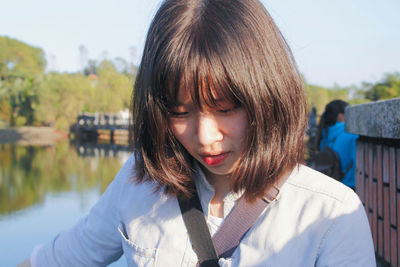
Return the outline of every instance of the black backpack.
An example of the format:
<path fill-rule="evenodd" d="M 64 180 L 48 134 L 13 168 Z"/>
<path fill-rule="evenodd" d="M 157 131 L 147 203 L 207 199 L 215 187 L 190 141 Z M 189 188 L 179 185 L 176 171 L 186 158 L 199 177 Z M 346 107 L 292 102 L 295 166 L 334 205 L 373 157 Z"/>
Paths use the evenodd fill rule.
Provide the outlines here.
<path fill-rule="evenodd" d="M 350 170 L 353 165 L 353 162 L 351 162 L 343 174 L 340 161 L 340 159 L 336 151 L 331 148 L 327 146 L 325 146 L 322 151 L 318 152 L 315 156 L 315 160 L 313 168 L 318 171 L 327 175 L 339 181 L 343 180 L 346 173 Z M 333 140 L 333 145 L 335 142 L 337 137 Z"/>
<path fill-rule="evenodd" d="M 319 152 L 315 155 L 314 169 L 331 177 L 339 181 L 343 181 L 344 175 L 341 169 L 340 159 L 338 155 L 332 148 L 325 146 L 323 150 Z"/>

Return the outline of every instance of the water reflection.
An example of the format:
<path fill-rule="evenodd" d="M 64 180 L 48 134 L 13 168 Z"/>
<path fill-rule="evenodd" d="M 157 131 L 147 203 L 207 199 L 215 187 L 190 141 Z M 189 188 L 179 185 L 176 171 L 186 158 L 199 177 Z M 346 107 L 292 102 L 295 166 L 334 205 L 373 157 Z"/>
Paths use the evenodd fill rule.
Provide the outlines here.
<path fill-rule="evenodd" d="M 130 154 L 128 147 L 108 144 L 78 143 L 63 142 L 52 146 L 21 146 L 9 144 L 0 144 L 0 250 L 7 253 L 0 253 L 0 262 L 2 266 L 14 266 L 24 258 L 28 256 L 33 246 L 46 242 L 55 234 L 73 225 L 80 217 L 84 216 L 104 191 L 122 165 L 128 158 Z M 115 266 L 122 266 L 120 261 Z"/>
<path fill-rule="evenodd" d="M 116 157 L 124 159 L 130 154 L 130 149 L 128 145 L 123 145 L 111 143 L 105 143 L 85 142 L 74 142 L 74 145 L 78 154 L 84 157 Z"/>
<path fill-rule="evenodd" d="M 0 214 L 8 214 L 18 210 L 23 209 L 42 201 L 47 193 L 51 193 L 67 191 L 72 191 L 81 192 L 96 185 L 100 185 L 102 193 L 103 192 L 123 163 L 129 156 L 127 147 L 121 148 L 104 145 L 97 147 L 93 144 L 88 145 L 82 144 L 76 144 L 72 147 L 67 141 L 53 146 L 45 147 L 19 146 L 7 144 L 0 145 Z M 76 153 L 84 149 L 85 153 Z M 92 154 L 87 152 L 92 150 Z"/>

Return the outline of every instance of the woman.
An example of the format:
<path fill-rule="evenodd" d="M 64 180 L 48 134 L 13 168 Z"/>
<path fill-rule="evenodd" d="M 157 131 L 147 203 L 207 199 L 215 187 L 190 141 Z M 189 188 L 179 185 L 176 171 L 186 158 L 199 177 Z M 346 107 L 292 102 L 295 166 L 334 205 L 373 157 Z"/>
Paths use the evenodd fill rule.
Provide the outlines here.
<path fill-rule="evenodd" d="M 349 104 L 342 100 L 334 100 L 327 104 L 321 118 L 319 125 L 319 131 L 317 141 L 317 148 L 322 151 L 326 147 L 333 149 L 339 157 L 340 161 L 340 166 L 342 171 L 343 177 L 342 183 L 348 186 L 354 190 L 355 188 L 355 176 L 356 154 L 356 140 L 359 136 L 345 131 L 345 119 L 344 115 L 345 109 Z"/>
<path fill-rule="evenodd" d="M 219 257 L 220 266 L 374 266 L 375 262 L 371 236 L 364 210 L 357 196 L 346 187 L 302 165 L 304 134 L 307 114 L 303 84 L 288 46 L 272 19 L 260 2 L 255 0 L 167 0 L 162 3 L 149 29 L 142 59 L 136 81 L 133 99 L 133 119 L 134 154 L 122 168 L 99 201 L 85 218 L 70 230 L 60 234 L 49 243 L 32 254 L 31 263 L 36 266 L 104 266 L 125 254 L 129 266 L 196 266 L 198 259 L 181 213 L 177 198 L 186 199 L 198 194 L 211 235 L 215 235 L 240 201 L 251 208 L 252 204 L 272 193 L 269 203 L 229 257 Z"/>

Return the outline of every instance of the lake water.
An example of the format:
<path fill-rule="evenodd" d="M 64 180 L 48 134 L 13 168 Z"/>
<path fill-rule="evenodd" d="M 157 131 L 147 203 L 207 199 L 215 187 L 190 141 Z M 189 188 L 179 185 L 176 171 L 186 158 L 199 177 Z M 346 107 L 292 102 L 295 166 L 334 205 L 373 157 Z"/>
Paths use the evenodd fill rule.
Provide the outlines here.
<path fill-rule="evenodd" d="M 120 168 L 130 155 L 126 148 L 107 145 L 76 145 L 64 142 L 53 146 L 43 147 L 21 146 L 6 144 L 0 144 L 0 266 L 15 266 L 20 262 L 28 257 L 35 246 L 48 242 L 54 235 L 72 226 L 77 220 L 85 215 L 99 198 Z M 118 261 L 109 266 L 115 267 L 126 266 L 126 261 L 123 255 Z"/>

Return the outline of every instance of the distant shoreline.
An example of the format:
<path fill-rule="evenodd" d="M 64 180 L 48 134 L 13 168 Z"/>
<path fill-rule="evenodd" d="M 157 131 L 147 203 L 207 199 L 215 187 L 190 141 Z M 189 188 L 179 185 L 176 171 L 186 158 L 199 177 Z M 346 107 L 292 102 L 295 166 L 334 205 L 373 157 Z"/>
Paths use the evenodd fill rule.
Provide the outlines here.
<path fill-rule="evenodd" d="M 30 145 L 41 145 L 45 146 L 49 145 L 53 145 L 59 141 L 68 138 L 68 134 L 64 132 L 59 131 L 51 127 L 13 127 L 11 128 L 0 128 L 0 144 L 7 144 Z"/>

